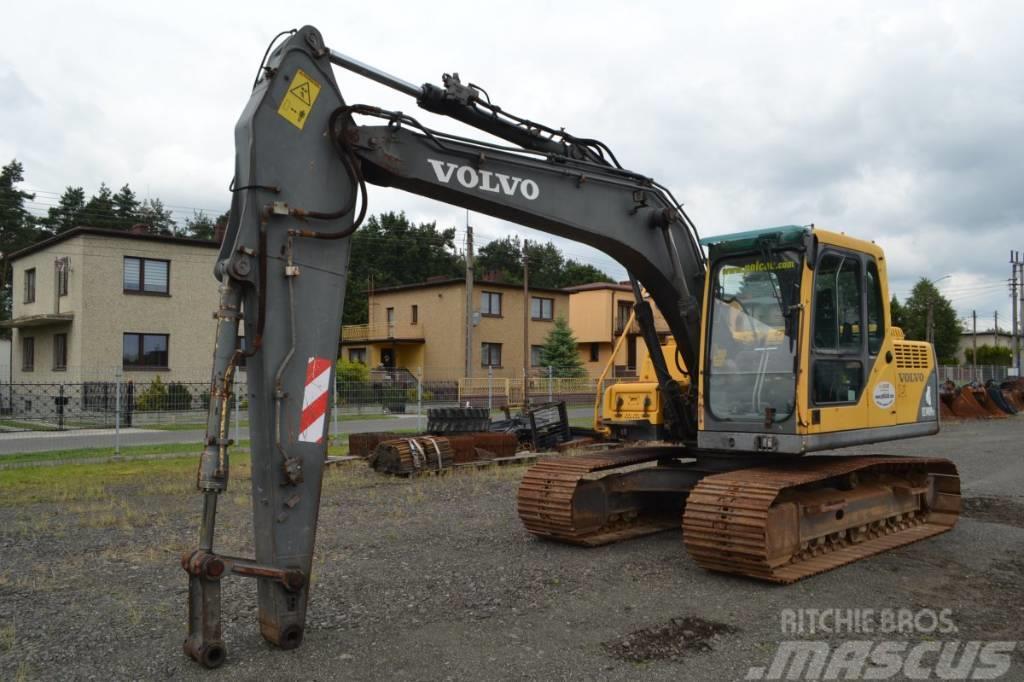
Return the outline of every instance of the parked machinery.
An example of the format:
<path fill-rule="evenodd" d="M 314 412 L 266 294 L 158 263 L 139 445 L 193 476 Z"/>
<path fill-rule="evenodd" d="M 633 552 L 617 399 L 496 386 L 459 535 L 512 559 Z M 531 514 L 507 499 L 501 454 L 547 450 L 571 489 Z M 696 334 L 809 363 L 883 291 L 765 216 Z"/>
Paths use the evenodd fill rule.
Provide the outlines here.
<path fill-rule="evenodd" d="M 308 26 L 290 35 L 267 59 L 236 128 L 236 163 L 230 219 L 214 272 L 221 283 L 207 437 L 196 480 L 204 498 L 199 545 L 182 559 L 190 579 L 188 654 L 210 668 L 226 658 L 220 623 L 220 581 L 229 573 L 257 578 L 261 635 L 284 649 L 302 643 L 325 449 L 325 412 L 330 403 L 351 237 L 366 214 L 366 183 L 391 186 L 586 243 L 615 257 L 629 271 L 637 297 L 636 318 L 650 352 L 662 446 L 543 461 L 527 472 L 519 493 L 519 512 L 528 530 L 542 536 L 586 545 L 620 539 L 682 521 L 687 547 L 698 562 L 709 568 L 785 582 L 949 529 L 955 521 L 959 503 L 957 471 L 946 460 L 881 457 L 800 457 L 817 450 L 933 433 L 938 429 L 933 352 L 929 346 L 904 341 L 890 323 L 885 259 L 878 246 L 808 226 L 777 228 L 710 240 L 706 258 L 693 223 L 665 186 L 623 167 L 605 144 L 513 115 L 494 104 L 482 90 L 446 73 L 442 87 L 410 84 L 328 48 L 316 30 Z M 228 483 L 228 418 L 233 375 L 245 356 L 248 376 L 255 559 L 223 556 L 213 549 L 216 502 Z M 503 139 L 503 145 L 430 130 L 407 114 L 344 101 L 330 65 L 340 65 L 416 98 L 418 105 Z M 680 367 L 691 368 L 688 382 L 673 374 L 657 339 L 649 303 L 638 295 L 642 284 L 665 317 Z M 246 347 L 236 350 L 240 323 L 245 325 Z"/>

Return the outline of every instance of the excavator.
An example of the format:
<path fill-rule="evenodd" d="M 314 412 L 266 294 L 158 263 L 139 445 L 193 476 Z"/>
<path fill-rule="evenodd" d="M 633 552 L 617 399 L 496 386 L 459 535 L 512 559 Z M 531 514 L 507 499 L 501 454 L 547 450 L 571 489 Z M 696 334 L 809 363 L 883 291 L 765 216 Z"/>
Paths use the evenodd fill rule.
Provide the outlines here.
<path fill-rule="evenodd" d="M 665 185 L 624 167 L 606 144 L 515 115 L 494 103 L 484 89 L 446 73 L 441 86 L 412 84 L 328 47 L 315 27 L 281 33 L 268 48 L 235 131 L 236 152 L 230 216 L 213 273 L 220 283 L 207 431 L 196 479 L 203 503 L 197 545 L 181 558 L 189 579 L 188 655 L 210 669 L 223 663 L 227 654 L 220 619 L 221 581 L 230 575 L 256 578 L 260 634 L 282 650 L 296 648 L 303 638 L 330 409 L 351 238 L 367 213 L 367 184 L 393 187 L 587 244 L 614 257 L 631 275 L 636 319 L 650 354 L 652 383 L 645 419 L 653 431 L 646 444 L 591 454 L 545 459 L 525 472 L 518 494 L 518 512 L 527 530 L 540 537 L 580 545 L 602 544 L 682 525 L 685 546 L 696 563 L 711 570 L 785 583 L 946 531 L 955 524 L 959 510 L 959 477 L 951 461 L 921 457 L 806 455 L 835 448 L 933 434 L 939 429 L 934 352 L 930 345 L 905 340 L 890 319 L 885 255 L 875 244 L 803 224 L 700 240 L 695 225 Z M 232 557 L 214 550 L 217 503 L 229 481 L 229 416 L 234 376 L 243 360 L 247 368 L 255 557 Z M 429 128 L 409 114 L 345 101 L 333 74 L 336 65 L 413 97 L 420 109 L 458 121 L 489 135 L 484 141 Z M 671 345 L 659 345 L 650 303 L 657 305 L 670 331 Z"/>

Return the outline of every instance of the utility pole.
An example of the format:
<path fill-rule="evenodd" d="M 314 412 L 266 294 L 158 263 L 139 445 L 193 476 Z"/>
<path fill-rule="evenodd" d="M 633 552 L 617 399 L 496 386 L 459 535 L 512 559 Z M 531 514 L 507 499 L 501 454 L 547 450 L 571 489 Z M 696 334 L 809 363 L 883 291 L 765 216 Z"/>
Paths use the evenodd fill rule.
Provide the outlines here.
<path fill-rule="evenodd" d="M 1018 343 L 1018 313 L 1016 301 L 1017 277 L 1017 273 L 1013 258 L 1013 254 L 1011 251 L 1011 260 L 1012 272 L 1010 285 L 1011 291 L 1011 331 L 1012 335 L 1011 358 L 1011 365 L 1016 366 L 1016 358 Z"/>
<path fill-rule="evenodd" d="M 529 335 L 529 323 L 531 311 L 531 301 L 529 296 L 528 283 L 529 275 L 527 246 L 528 248 L 528 240 L 524 239 L 522 256 L 523 264 L 523 296 L 524 304 L 523 327 L 523 407 L 529 406 L 529 398 L 528 370 L 530 358 Z"/>
<path fill-rule="evenodd" d="M 466 297 L 465 334 L 465 361 L 464 374 L 466 378 L 472 377 L 473 367 L 473 333 L 474 299 L 473 295 L 474 279 L 474 259 L 473 232 L 472 227 L 469 223 L 469 213 L 467 209 L 466 218 L 466 246 L 465 259 L 466 263 L 465 278 Z"/>
<path fill-rule="evenodd" d="M 976 310 L 972 310 L 973 330 L 973 344 L 972 367 L 972 378 L 973 382 L 977 382 L 977 319 Z"/>
<path fill-rule="evenodd" d="M 1010 251 L 1010 262 L 1012 271 L 1011 284 L 1011 300 L 1013 331 L 1013 343 L 1011 355 L 1011 365 L 1017 370 L 1017 376 L 1021 376 L 1021 352 L 1020 347 L 1023 334 L 1018 334 L 1018 329 L 1024 325 L 1024 286 L 1024 264 L 1019 251 Z M 1018 280 L 1018 266 L 1021 271 L 1021 276 Z M 1018 287 L 1019 285 L 1020 297 L 1018 301 Z"/>
<path fill-rule="evenodd" d="M 999 337 L 998 311 L 999 310 L 995 310 L 994 315 L 994 347 L 998 347 L 999 343 Z"/>

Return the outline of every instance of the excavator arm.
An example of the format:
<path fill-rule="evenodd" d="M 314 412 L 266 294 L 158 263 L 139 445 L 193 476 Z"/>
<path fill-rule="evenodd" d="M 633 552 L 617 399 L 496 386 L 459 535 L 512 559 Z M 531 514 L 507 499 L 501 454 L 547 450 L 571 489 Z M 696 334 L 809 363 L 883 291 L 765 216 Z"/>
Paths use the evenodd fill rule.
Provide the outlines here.
<path fill-rule="evenodd" d="M 214 272 L 221 285 L 207 432 L 196 483 L 204 498 L 198 547 L 181 558 L 190 577 L 188 654 L 210 668 L 219 665 L 227 655 L 220 628 L 220 581 L 229 574 L 258 578 L 260 631 L 267 640 L 285 649 L 301 644 L 326 447 L 326 416 L 333 403 L 334 362 L 337 355 L 351 236 L 366 213 L 366 183 L 394 187 L 585 243 L 613 256 L 650 292 L 666 319 L 688 368 L 699 366 L 700 304 L 705 264 L 694 227 L 668 191 L 649 178 L 621 168 L 606 146 L 512 116 L 482 98 L 480 89 L 461 85 L 457 76 L 445 76 L 445 87 L 411 85 L 328 49 L 318 31 L 308 26 L 286 38 L 265 64 L 235 130 L 236 162 L 230 218 Z M 247 372 L 255 543 L 254 560 L 225 556 L 213 550 L 217 500 L 228 484 L 230 441 L 227 436 L 233 380 L 244 358 Z M 427 129 L 410 116 L 366 106 L 346 104 L 333 75 L 332 62 L 417 97 L 421 107 L 459 120 L 514 144 L 510 146 L 472 140 Z M 666 422 L 679 440 L 694 439 L 693 413 L 660 360 L 665 376 Z M 651 322 L 647 324 L 648 345 L 660 352 Z M 356 117 L 377 119 L 378 125 L 358 125 Z"/>

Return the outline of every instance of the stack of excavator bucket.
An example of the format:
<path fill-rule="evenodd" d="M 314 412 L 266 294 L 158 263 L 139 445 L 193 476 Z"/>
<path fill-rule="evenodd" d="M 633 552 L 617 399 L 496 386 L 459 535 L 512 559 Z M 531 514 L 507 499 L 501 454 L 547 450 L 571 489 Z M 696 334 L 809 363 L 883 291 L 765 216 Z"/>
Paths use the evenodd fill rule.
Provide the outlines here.
<path fill-rule="evenodd" d="M 1005 418 L 1009 415 L 1005 412 L 993 401 L 984 387 L 976 386 L 971 386 L 970 390 L 977 403 L 984 409 L 990 418 Z"/>

